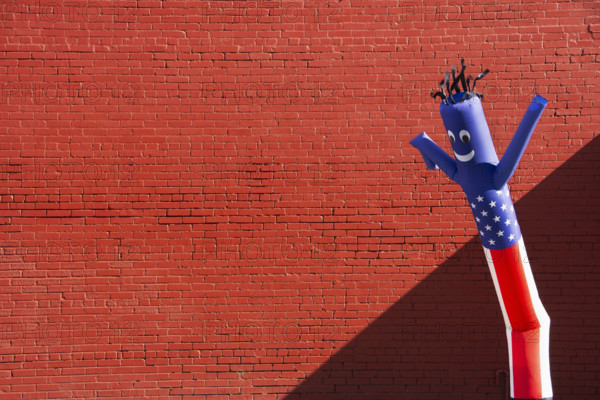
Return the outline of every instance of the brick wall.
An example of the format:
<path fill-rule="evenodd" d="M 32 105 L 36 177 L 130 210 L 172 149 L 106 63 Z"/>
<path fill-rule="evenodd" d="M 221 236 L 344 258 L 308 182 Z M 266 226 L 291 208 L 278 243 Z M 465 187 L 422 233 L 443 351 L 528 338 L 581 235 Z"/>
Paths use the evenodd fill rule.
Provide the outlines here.
<path fill-rule="evenodd" d="M 464 56 L 473 74 L 490 67 L 491 73 L 478 85 L 498 153 L 502 154 L 535 92 L 550 101 L 510 185 L 540 291 L 553 322 L 551 352 L 556 399 L 596 399 L 600 394 L 600 319 L 598 313 L 599 198 L 600 8 L 597 2 L 473 2 L 461 5 L 435 1 L 364 2 L 358 1 L 109 1 L 69 3 L 7 0 L 0 2 L 0 242 L 0 391 L 2 399 L 133 398 L 162 399 L 504 399 L 508 364 L 502 319 L 472 218 L 461 191 L 440 172 L 427 171 L 417 151 L 407 142 L 423 130 L 448 150 L 437 102 L 428 96 L 446 70 Z"/>

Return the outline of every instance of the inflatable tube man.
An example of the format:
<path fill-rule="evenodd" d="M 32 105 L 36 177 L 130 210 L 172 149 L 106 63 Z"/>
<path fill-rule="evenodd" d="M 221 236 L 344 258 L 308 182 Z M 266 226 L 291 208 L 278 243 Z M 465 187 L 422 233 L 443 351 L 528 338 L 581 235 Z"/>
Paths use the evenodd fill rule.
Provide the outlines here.
<path fill-rule="evenodd" d="M 456 68 L 452 67 L 453 84 L 450 84 L 448 72 L 440 84 L 441 90 L 431 96 L 441 98 L 440 112 L 454 155 L 454 159 L 432 141 L 424 132 L 409 142 L 419 150 L 428 169 L 440 169 L 461 186 L 466 196 L 477 226 L 506 325 L 509 357 L 511 397 L 515 399 L 552 399 L 549 359 L 549 330 L 550 320 L 539 298 L 507 184 L 515 170 L 547 102 L 544 98 L 538 95 L 533 99 L 502 158 L 498 160 L 480 101 L 482 95 L 474 91 L 476 82 L 490 71 L 485 71 L 474 79 L 464 75 L 465 66 L 463 60 L 461 73 L 456 77 Z"/>

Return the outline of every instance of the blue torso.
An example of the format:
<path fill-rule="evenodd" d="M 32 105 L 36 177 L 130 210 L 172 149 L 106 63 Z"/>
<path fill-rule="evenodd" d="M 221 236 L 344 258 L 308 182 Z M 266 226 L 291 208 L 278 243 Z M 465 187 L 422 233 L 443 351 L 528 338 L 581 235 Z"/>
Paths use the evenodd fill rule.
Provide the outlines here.
<path fill-rule="evenodd" d="M 521 234 L 507 184 L 497 190 L 493 185 L 493 175 L 496 165 L 487 163 L 473 164 L 457 163 L 458 171 L 455 180 L 462 188 L 467 197 L 468 202 L 475 219 L 481 240 L 484 247 L 495 250 L 508 248 L 519 241 Z"/>

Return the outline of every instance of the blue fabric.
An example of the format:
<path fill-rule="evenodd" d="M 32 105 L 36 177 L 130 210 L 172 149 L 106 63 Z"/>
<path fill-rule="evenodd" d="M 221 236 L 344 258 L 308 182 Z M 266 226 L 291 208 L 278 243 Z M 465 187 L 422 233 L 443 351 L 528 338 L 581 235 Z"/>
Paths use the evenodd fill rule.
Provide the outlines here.
<path fill-rule="evenodd" d="M 506 183 L 514 172 L 542 113 L 547 103 L 539 94 L 533 99 L 505 153 L 499 162 L 479 97 L 475 97 L 459 102 L 463 96 L 462 92 L 453 95 L 457 104 L 440 104 L 440 111 L 454 155 L 451 157 L 423 132 L 409 142 L 420 151 L 429 169 L 440 168 L 453 180 L 459 184 L 466 195 L 469 206 L 472 210 L 483 246 L 489 249 L 504 249 L 517 243 L 521 236 L 520 230 L 508 187 Z"/>

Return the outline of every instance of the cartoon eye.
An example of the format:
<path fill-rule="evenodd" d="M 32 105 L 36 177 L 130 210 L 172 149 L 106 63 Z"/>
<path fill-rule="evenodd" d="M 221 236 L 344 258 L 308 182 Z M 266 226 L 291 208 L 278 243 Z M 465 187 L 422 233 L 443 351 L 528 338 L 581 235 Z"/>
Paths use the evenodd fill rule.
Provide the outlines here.
<path fill-rule="evenodd" d="M 448 135 L 450 139 L 450 140 L 453 144 L 455 141 L 455 137 L 452 131 L 450 130 L 448 130 Z"/>
<path fill-rule="evenodd" d="M 468 143 L 470 140 L 470 133 L 466 130 L 461 130 L 459 135 L 460 135 L 461 140 L 465 143 Z"/>

